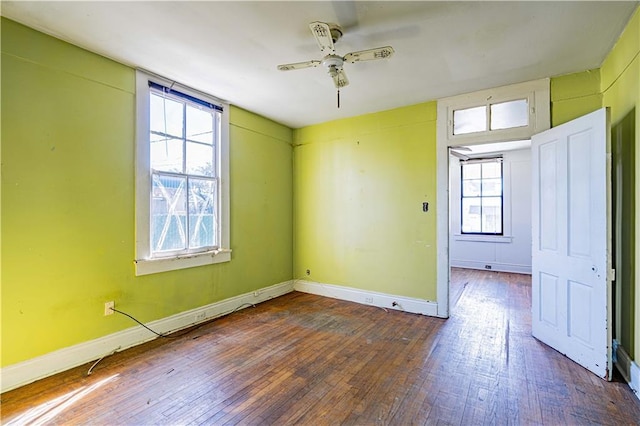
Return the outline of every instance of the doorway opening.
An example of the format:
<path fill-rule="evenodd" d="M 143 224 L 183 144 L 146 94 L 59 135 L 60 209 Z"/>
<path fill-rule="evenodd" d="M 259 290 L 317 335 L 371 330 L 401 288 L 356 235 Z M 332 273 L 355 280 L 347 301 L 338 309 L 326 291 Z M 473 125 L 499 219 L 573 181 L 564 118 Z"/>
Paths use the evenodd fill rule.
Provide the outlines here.
<path fill-rule="evenodd" d="M 449 267 L 529 274 L 531 273 L 531 154 L 530 149 L 531 141 L 524 140 L 465 146 L 449 147 Z"/>
<path fill-rule="evenodd" d="M 438 100 L 437 113 L 437 147 L 436 152 L 437 174 L 437 247 L 437 288 L 438 316 L 446 318 L 449 316 L 450 250 L 450 235 L 451 231 L 450 208 L 451 199 L 450 188 L 450 176 L 451 148 L 465 147 L 471 150 L 482 145 L 528 140 L 533 135 L 550 128 L 550 83 L 549 78 L 512 85 L 500 87 Z M 493 228 L 493 232 L 498 235 L 502 230 Z M 467 155 L 459 150 L 458 154 Z"/>

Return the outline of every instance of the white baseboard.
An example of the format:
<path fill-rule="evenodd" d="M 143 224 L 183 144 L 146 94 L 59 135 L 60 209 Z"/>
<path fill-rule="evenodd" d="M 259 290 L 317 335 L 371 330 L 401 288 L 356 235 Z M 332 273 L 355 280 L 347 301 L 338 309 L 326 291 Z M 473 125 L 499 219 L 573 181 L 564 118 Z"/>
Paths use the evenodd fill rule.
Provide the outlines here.
<path fill-rule="evenodd" d="M 450 259 L 450 266 L 460 268 L 484 270 L 488 270 L 500 272 L 505 272 L 527 274 L 531 274 L 532 270 L 530 265 L 526 265 L 502 263 L 495 262 L 477 261 L 462 260 Z M 491 267 L 490 269 L 485 268 L 487 265 Z"/>
<path fill-rule="evenodd" d="M 89 341 L 65 348 L 15 364 L 3 367 L 0 372 L 0 391 L 5 392 L 35 381 L 89 362 L 116 351 L 120 351 L 154 339 L 156 336 L 142 327 L 136 326 L 131 328 Z M 156 331 L 163 334 L 180 330 L 214 318 L 228 314 L 245 304 L 256 304 L 285 294 L 293 291 L 293 281 L 288 281 L 267 287 L 167 317 L 145 324 Z"/>
<path fill-rule="evenodd" d="M 640 399 L 640 368 L 636 362 L 631 361 L 630 366 L 630 378 L 629 385 L 634 392 L 637 398 Z"/>
<path fill-rule="evenodd" d="M 302 280 L 295 280 L 294 285 L 294 290 L 314 294 L 357 303 L 389 309 L 397 310 L 431 316 L 437 316 L 438 311 L 436 302 L 426 300 L 375 292 L 347 287 Z"/>
<path fill-rule="evenodd" d="M 613 343 L 615 366 L 627 382 L 639 400 L 640 398 L 640 368 L 630 357 L 625 350 L 616 339 Z"/>
<path fill-rule="evenodd" d="M 614 339 L 612 349 L 613 349 L 612 354 L 614 364 L 616 368 L 621 374 L 625 380 L 629 383 L 631 382 L 630 369 L 633 361 L 626 352 L 616 339 Z"/>

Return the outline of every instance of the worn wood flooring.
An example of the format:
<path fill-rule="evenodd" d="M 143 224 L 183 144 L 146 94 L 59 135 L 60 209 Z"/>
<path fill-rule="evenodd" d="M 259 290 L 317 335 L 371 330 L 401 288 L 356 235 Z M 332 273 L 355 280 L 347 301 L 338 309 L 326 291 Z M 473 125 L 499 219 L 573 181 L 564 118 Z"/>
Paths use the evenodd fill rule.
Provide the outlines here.
<path fill-rule="evenodd" d="M 8 425 L 39 424 L 138 425 L 171 424 L 323 425 L 504 424 L 600 424 L 617 425 L 640 424 L 640 401 L 620 378 L 609 384 L 531 337 L 530 316 L 531 290 L 530 277 L 525 275 L 453 269 L 451 290 L 452 316 L 446 320 L 393 311 L 295 292 L 210 322 L 178 339 L 158 339 L 103 359 L 87 377 L 88 364 L 1 395 L 2 423 Z"/>

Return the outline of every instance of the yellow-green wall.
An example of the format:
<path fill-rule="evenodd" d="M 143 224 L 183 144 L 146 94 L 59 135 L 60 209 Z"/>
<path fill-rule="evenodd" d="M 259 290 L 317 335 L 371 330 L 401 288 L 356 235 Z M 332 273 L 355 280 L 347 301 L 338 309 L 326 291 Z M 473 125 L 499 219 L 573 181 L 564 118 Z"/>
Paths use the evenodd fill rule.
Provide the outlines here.
<path fill-rule="evenodd" d="M 134 277 L 134 70 L 2 18 L 2 44 L 2 129 L 2 244 L 2 366 L 8 365 L 134 326 L 130 320 L 120 315 L 103 316 L 104 301 L 115 300 L 116 306 L 146 322 L 292 279 L 292 129 L 234 107 L 230 112 L 231 244 L 232 262 L 140 277 Z"/>
<path fill-rule="evenodd" d="M 611 108 L 611 122 L 614 126 L 635 108 L 635 186 L 636 190 L 635 203 L 635 259 L 628 260 L 635 263 L 635 286 L 632 290 L 631 294 L 635 293 L 634 331 L 634 347 L 626 348 L 632 356 L 640 353 L 640 309 L 640 291 L 636 291 L 640 286 L 640 271 L 637 267 L 640 263 L 640 239 L 638 233 L 640 229 L 640 197 L 637 196 L 637 192 L 640 187 L 640 173 L 637 172 L 637 168 L 640 163 L 640 8 L 638 8 L 614 47 L 605 60 L 601 68 L 601 91 L 603 95 L 603 105 Z M 623 318 L 624 322 L 632 319 Z"/>
<path fill-rule="evenodd" d="M 600 89 L 600 69 L 595 69 L 552 78 L 550 83 L 551 105 L 551 125 L 554 127 L 586 114 L 594 111 L 602 107 L 602 95 Z"/>
<path fill-rule="evenodd" d="M 436 301 L 436 101 L 422 104 L 310 126 L 294 131 L 294 278 L 346 286 L 371 291 Z M 422 212 L 422 202 L 430 202 L 429 213 Z"/>

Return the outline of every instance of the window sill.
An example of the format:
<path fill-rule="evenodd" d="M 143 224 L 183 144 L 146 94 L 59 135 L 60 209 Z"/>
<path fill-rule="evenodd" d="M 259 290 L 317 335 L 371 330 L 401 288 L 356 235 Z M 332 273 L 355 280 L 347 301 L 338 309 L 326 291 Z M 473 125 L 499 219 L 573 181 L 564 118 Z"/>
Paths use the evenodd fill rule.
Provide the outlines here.
<path fill-rule="evenodd" d="M 456 234 L 452 237 L 457 241 L 481 242 L 500 243 L 512 243 L 513 239 L 513 236 L 495 235 L 474 235 Z"/>
<path fill-rule="evenodd" d="M 220 249 L 201 253 L 162 258 L 148 259 L 139 259 L 134 261 L 135 265 L 135 275 L 138 276 L 183 269 L 225 262 L 231 261 L 231 249 Z"/>

